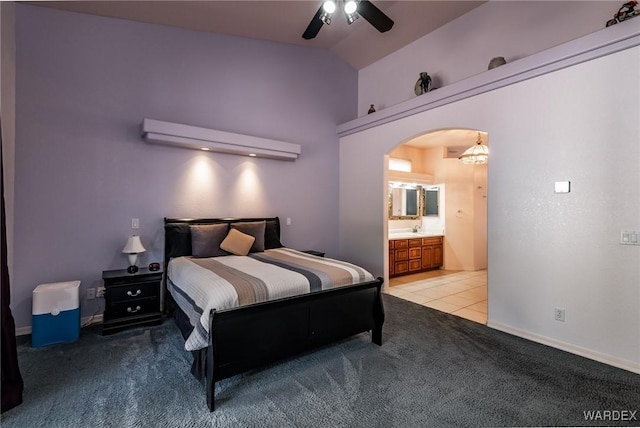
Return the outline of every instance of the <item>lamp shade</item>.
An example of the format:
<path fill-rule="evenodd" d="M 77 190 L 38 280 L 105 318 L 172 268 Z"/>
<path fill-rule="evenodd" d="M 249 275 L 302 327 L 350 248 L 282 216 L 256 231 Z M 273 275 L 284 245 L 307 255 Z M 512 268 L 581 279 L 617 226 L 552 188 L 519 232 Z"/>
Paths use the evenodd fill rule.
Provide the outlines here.
<path fill-rule="evenodd" d="M 138 235 L 131 235 L 122 251 L 123 253 L 134 254 L 141 253 L 146 251 Z"/>
<path fill-rule="evenodd" d="M 464 164 L 486 164 L 488 160 L 489 151 L 487 146 L 482 143 L 482 139 L 480 133 L 478 133 L 477 141 L 475 145 L 467 149 L 459 158 Z"/>

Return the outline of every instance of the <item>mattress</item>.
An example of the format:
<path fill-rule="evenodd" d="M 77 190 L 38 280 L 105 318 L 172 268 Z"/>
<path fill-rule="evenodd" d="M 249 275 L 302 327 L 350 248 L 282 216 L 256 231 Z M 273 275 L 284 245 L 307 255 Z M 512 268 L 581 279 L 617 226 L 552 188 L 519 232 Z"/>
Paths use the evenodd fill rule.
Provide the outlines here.
<path fill-rule="evenodd" d="M 210 318 L 210 309 L 227 310 L 247 305 L 350 285 L 374 280 L 373 276 L 367 271 L 353 264 L 329 258 L 324 258 L 287 248 L 278 248 L 242 256 L 233 255 L 210 258 L 177 257 L 170 260 L 167 271 L 167 286 L 177 304 L 187 316 L 194 329 L 185 342 L 185 350 L 192 351 L 204 348 L 208 345 Z"/>

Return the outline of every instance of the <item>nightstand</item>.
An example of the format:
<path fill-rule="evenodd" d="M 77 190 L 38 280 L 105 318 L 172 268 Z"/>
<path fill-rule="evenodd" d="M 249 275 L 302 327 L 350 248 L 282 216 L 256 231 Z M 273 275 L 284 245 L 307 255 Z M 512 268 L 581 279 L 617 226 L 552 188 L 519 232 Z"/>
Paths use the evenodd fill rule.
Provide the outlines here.
<path fill-rule="evenodd" d="M 318 251 L 314 250 L 303 250 L 302 252 L 306 253 L 320 257 L 324 257 L 326 253 Z"/>
<path fill-rule="evenodd" d="M 160 305 L 160 297 L 162 277 L 162 270 L 150 272 L 148 268 L 140 268 L 135 274 L 129 274 L 126 269 L 103 271 L 102 276 L 105 288 L 105 307 L 103 319 L 103 335 L 110 334 L 132 326 L 160 324 L 163 320 Z"/>

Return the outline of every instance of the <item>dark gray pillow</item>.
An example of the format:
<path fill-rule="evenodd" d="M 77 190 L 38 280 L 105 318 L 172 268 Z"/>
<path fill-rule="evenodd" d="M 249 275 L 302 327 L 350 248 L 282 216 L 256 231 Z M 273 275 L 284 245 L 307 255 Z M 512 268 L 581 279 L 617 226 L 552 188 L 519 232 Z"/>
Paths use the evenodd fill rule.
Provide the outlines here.
<path fill-rule="evenodd" d="M 238 230 L 248 235 L 253 236 L 255 240 L 249 252 L 261 252 L 265 250 L 265 229 L 266 225 L 265 221 L 259 221 L 257 222 L 251 222 L 231 223 L 230 227 Z"/>
<path fill-rule="evenodd" d="M 265 250 L 270 249 L 283 247 L 283 246 L 279 239 L 280 235 L 279 223 L 275 220 L 266 220 L 265 237 Z"/>
<path fill-rule="evenodd" d="M 190 225 L 191 234 L 192 254 L 195 257 L 214 257 L 228 255 L 228 253 L 220 248 L 220 245 L 227 235 L 228 231 L 228 225 L 225 223 L 221 224 L 199 225 Z"/>
<path fill-rule="evenodd" d="M 189 225 L 185 223 L 169 223 L 165 225 L 165 234 L 168 245 L 165 249 L 165 258 L 168 262 L 170 258 L 183 256 L 187 255 L 191 255 L 192 248 L 191 241 L 191 235 Z"/>

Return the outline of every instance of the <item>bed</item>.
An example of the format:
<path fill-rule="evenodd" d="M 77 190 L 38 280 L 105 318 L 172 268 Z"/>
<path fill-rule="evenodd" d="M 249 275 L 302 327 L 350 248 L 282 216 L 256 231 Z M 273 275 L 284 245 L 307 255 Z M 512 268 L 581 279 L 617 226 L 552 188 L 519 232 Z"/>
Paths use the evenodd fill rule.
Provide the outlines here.
<path fill-rule="evenodd" d="M 373 344 L 381 345 L 384 310 L 381 296 L 382 278 L 375 278 L 365 270 L 352 264 L 287 248 L 281 244 L 279 217 L 266 218 L 183 219 L 165 218 L 165 272 L 163 284 L 163 304 L 167 313 L 172 314 L 185 340 L 185 348 L 193 354 L 192 374 L 205 384 L 207 407 L 214 412 L 215 386 L 217 381 L 370 330 Z M 236 243 L 242 241 L 240 253 L 230 242 Z"/>

